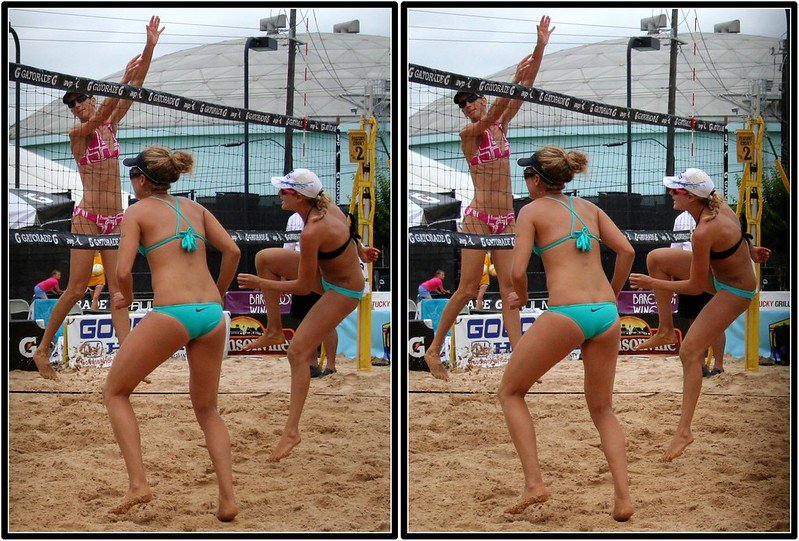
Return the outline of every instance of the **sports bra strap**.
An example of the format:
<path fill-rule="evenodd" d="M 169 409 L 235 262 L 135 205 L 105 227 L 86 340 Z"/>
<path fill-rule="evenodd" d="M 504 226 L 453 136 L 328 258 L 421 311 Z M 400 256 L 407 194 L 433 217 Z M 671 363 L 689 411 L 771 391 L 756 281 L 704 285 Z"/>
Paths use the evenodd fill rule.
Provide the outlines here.
<path fill-rule="evenodd" d="M 174 197 L 175 204 L 173 205 L 168 201 L 155 196 L 149 196 L 165 204 L 174 210 L 177 215 L 175 234 L 156 243 L 147 248 L 140 246 L 138 251 L 145 256 L 151 251 L 172 241 L 177 239 L 181 241 L 181 247 L 188 252 L 194 252 L 197 248 L 197 237 L 207 243 L 207 241 L 203 236 L 194 232 L 192 224 L 180 211 L 179 197 Z M 187 223 L 188 229 L 181 231 L 180 226 L 181 219 Z"/>
<path fill-rule="evenodd" d="M 575 239 L 577 249 L 582 252 L 590 251 L 591 247 L 591 239 L 600 241 L 599 237 L 590 232 L 587 226 L 580 216 L 574 211 L 573 197 L 569 195 L 569 205 L 558 199 L 550 196 L 544 196 L 544 198 L 555 201 L 565 207 L 571 213 L 570 226 L 570 234 L 543 247 L 538 247 L 534 245 L 533 250 L 539 256 L 544 252 L 571 239 Z M 583 226 L 580 231 L 575 231 L 574 226 L 576 217 Z"/>

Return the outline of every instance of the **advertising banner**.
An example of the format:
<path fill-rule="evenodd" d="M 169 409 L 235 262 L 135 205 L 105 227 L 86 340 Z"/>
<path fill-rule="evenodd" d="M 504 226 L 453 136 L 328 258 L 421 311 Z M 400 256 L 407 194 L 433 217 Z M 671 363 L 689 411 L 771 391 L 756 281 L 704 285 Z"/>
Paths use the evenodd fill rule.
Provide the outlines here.
<path fill-rule="evenodd" d="M 115 332 L 110 314 L 89 314 L 91 315 L 67 316 L 64 325 L 64 344 L 62 358 L 62 362 L 73 368 L 78 367 L 110 367 L 116 352 L 120 346 Z M 131 312 L 129 315 L 132 329 L 147 315 L 147 312 Z M 174 354 L 173 358 L 186 358 L 185 347 Z M 230 324 L 230 315 L 225 312 L 225 319 L 229 332 Z"/>

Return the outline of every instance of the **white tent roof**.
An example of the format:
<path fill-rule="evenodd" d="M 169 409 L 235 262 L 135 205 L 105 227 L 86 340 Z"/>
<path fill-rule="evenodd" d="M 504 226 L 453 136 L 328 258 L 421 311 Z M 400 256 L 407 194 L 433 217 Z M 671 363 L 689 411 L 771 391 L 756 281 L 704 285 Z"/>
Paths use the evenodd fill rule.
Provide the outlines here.
<path fill-rule="evenodd" d="M 366 94 L 371 94 L 374 99 L 377 117 L 389 115 L 391 83 L 391 50 L 389 37 L 360 34 L 309 33 L 296 35 L 296 39 L 302 43 L 295 56 L 294 97 L 293 116 L 332 122 L 339 118 L 343 122 L 358 121 L 364 110 L 362 106 Z M 196 47 L 154 58 L 143 86 L 150 89 L 230 107 L 243 107 L 244 82 L 243 78 L 245 37 Z M 281 40 L 277 51 L 248 51 L 248 102 L 250 109 L 263 112 L 286 114 L 288 52 L 285 40 Z M 68 113 L 59 97 L 21 121 L 21 138 L 51 134 L 66 134 L 75 121 Z M 135 102 L 119 127 L 125 129 L 190 125 L 200 119 L 196 115 L 174 111 L 160 115 L 153 107 Z M 108 81 L 119 81 L 123 73 L 122 69 L 100 79 Z M 220 123 L 224 121 L 203 117 L 202 123 Z"/>
<path fill-rule="evenodd" d="M 693 117 L 718 122 L 727 118 L 731 121 L 745 117 L 749 112 L 753 82 L 761 81 L 762 114 L 768 123 L 782 115 L 778 109 L 781 83 L 781 56 L 772 52 L 780 50 L 782 40 L 778 38 L 739 34 L 695 33 L 677 36 L 686 44 L 679 46 L 677 61 L 675 115 L 683 117 Z M 534 84 L 535 88 L 622 107 L 626 107 L 627 49 L 628 37 L 584 45 L 546 54 Z M 669 65 L 669 41 L 663 38 L 660 51 L 631 51 L 631 95 L 632 107 L 640 110 L 665 113 L 668 109 Z M 434 89 L 443 95 L 416 113 L 409 123 L 409 136 L 431 133 L 457 133 L 464 122 L 463 116 L 452 101 L 455 91 Z M 546 105 L 526 102 L 511 124 L 512 128 L 537 127 L 550 111 Z M 513 65 L 484 78 L 499 81 L 511 81 L 517 66 Z M 580 115 L 572 114 L 564 117 L 571 123 L 580 122 Z"/>
<path fill-rule="evenodd" d="M 413 151 L 408 151 L 407 186 L 411 189 L 439 193 L 455 190 L 455 198 L 461 201 L 461 213 L 467 207 L 474 195 L 474 190 L 470 174 L 457 170 Z"/>
<path fill-rule="evenodd" d="M 19 188 L 25 190 L 33 190 L 48 193 L 56 193 L 71 192 L 71 199 L 77 202 L 81 202 L 83 190 L 82 182 L 77 171 L 24 149 L 20 147 L 20 171 Z M 8 151 L 8 162 L 6 186 L 10 188 L 16 187 L 15 176 L 15 148 L 13 144 L 9 144 Z M 122 209 L 127 208 L 129 195 L 127 192 L 122 192 Z"/>

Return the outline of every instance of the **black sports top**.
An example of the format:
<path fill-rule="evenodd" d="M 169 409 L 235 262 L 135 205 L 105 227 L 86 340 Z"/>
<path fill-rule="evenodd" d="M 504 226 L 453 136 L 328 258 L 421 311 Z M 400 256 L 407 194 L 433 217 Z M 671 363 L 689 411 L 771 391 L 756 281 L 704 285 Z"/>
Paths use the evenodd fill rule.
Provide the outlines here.
<path fill-rule="evenodd" d="M 741 243 L 743 242 L 746 237 L 742 232 L 742 236 L 737 243 L 730 248 L 719 252 L 710 251 L 709 254 L 710 259 L 714 260 L 718 260 L 725 259 L 729 257 L 736 252 Z"/>
<path fill-rule="evenodd" d="M 333 250 L 325 252 L 326 251 L 318 251 L 318 259 L 323 260 L 330 260 L 335 258 L 342 254 L 347 248 L 351 240 L 357 241 L 360 240 L 360 236 L 355 231 L 356 224 L 353 216 L 348 213 L 348 217 L 350 218 L 350 235 L 341 246 Z M 305 219 L 306 224 L 309 216 L 314 207 L 313 206 L 308 212 Z"/>
<path fill-rule="evenodd" d="M 346 239 L 343 245 L 333 250 L 325 252 L 320 250 L 318 253 L 318 259 L 325 260 L 329 260 L 335 258 L 344 252 L 353 238 L 351 236 Z"/>

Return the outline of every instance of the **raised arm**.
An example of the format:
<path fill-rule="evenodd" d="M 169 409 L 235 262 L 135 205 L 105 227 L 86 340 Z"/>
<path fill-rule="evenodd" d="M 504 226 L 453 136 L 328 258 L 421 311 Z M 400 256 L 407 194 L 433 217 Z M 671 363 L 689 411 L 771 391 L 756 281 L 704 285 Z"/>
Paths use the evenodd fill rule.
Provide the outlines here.
<path fill-rule="evenodd" d="M 164 28 L 159 29 L 160 18 L 154 15 L 146 27 L 147 38 L 143 52 L 138 56 L 139 60 L 135 69 L 129 73 L 127 69 L 121 82 L 124 84 L 130 84 L 139 87 L 143 85 L 147 73 L 149 69 L 153 54 L 154 49 Z M 108 120 L 110 123 L 116 125 L 126 114 L 133 103 L 129 100 L 118 100 L 118 104 L 114 108 Z"/>
<path fill-rule="evenodd" d="M 537 42 L 533 53 L 527 56 L 518 64 L 516 72 L 512 82 L 520 84 L 528 87 L 533 86 L 536 77 L 542 62 L 544 54 L 544 50 L 555 27 L 549 28 L 551 20 L 549 16 L 543 16 L 540 22 L 537 26 Z M 509 103 L 504 108 L 499 117 L 500 121 L 503 125 L 507 125 L 515 116 L 522 105 L 522 101 L 517 99 L 499 98 L 496 103 L 498 103 L 503 99 Z"/>

